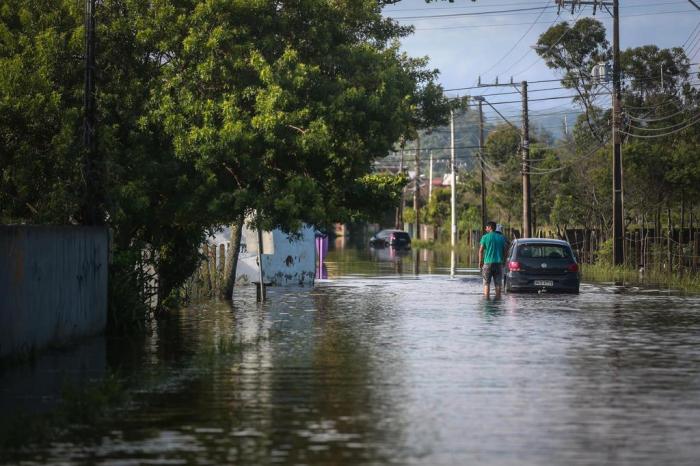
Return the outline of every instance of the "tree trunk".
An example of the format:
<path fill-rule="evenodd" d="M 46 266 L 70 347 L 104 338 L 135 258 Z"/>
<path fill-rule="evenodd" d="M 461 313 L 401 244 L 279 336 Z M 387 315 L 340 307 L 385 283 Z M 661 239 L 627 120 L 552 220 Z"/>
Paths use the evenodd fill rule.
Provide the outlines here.
<path fill-rule="evenodd" d="M 231 225 L 231 229 L 230 244 L 227 256 L 226 265 L 226 269 L 224 273 L 224 283 L 221 288 L 220 295 L 221 298 L 227 300 L 231 300 L 233 295 L 233 291 L 235 284 L 235 280 L 237 269 L 237 265 L 245 218 L 243 214 L 239 214 L 236 218 L 235 222 Z"/>

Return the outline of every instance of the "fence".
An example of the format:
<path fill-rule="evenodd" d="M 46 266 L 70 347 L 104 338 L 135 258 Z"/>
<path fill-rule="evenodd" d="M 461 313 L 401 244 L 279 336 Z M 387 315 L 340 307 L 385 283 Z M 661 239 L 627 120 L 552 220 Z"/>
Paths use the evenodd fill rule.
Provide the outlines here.
<path fill-rule="evenodd" d="M 46 226 L 0 226 L 0 356 L 29 351 L 51 345 L 57 345 L 75 338 L 99 333 L 105 329 L 107 318 L 108 251 L 109 239 L 107 229 L 98 227 Z"/>

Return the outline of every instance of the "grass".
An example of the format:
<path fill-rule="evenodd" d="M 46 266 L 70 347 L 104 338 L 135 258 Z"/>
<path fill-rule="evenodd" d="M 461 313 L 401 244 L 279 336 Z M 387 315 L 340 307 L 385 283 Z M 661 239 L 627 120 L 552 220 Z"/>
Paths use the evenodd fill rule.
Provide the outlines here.
<path fill-rule="evenodd" d="M 584 280 L 598 282 L 621 282 L 626 284 L 650 286 L 654 286 L 680 290 L 686 292 L 700 292 L 700 274 L 687 271 L 681 275 L 675 271 L 670 273 L 666 270 L 652 269 L 646 270 L 642 273 L 632 267 L 604 265 L 600 264 L 583 264 L 582 271 Z"/>

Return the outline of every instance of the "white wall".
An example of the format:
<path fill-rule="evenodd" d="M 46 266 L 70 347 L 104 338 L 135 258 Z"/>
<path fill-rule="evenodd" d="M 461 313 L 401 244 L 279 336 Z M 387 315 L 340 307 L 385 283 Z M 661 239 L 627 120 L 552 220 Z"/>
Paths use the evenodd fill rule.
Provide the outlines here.
<path fill-rule="evenodd" d="M 291 237 L 280 230 L 263 233 L 263 270 L 265 282 L 276 286 L 295 285 L 313 285 L 315 276 L 316 255 L 315 250 L 315 229 L 309 226 L 304 226 L 299 232 L 298 236 Z M 246 226 L 242 233 L 242 246 L 237 267 L 237 282 L 257 282 L 259 275 L 257 261 L 257 230 L 250 229 Z"/>

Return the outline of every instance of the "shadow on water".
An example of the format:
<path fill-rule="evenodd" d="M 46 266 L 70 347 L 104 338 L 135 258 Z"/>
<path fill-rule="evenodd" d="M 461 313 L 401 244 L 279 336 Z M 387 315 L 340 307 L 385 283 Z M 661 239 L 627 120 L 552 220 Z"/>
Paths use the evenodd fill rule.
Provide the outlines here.
<path fill-rule="evenodd" d="M 422 250 L 399 251 L 337 248 L 328 255 L 328 278 L 308 288 L 270 288 L 267 302 L 257 304 L 253 287 L 240 287 L 233 305 L 215 301 L 194 304 L 153 322 L 144 335 L 126 340 L 103 340 L 101 348 L 83 348 L 95 361 L 94 378 L 103 373 L 119 373 L 126 382 L 127 400 L 112 415 L 60 432 L 53 443 L 37 442 L 29 449 L 12 452 L 12 461 L 30 464 L 386 464 L 558 464 L 694 464 L 700 452 L 696 439 L 700 432 L 700 298 L 584 283 L 580 295 L 531 294 L 484 298 L 480 278 L 466 257 L 460 260 L 456 279 L 449 276 L 449 256 Z M 31 391 L 32 383 L 49 380 L 54 371 L 92 365 L 48 359 L 20 378 L 2 378 L 4 406 L 12 405 L 23 392 L 29 401 L 44 396 Z"/>

